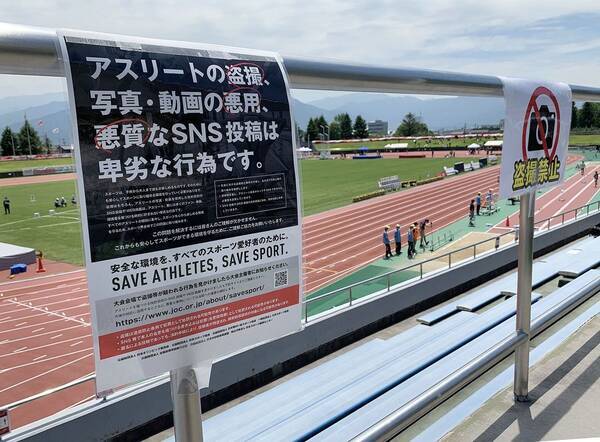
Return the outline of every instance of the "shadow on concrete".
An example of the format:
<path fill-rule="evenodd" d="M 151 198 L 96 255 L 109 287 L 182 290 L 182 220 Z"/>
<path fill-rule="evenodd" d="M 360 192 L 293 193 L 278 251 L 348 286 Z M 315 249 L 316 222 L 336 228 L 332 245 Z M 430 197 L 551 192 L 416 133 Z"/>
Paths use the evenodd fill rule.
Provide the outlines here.
<path fill-rule="evenodd" d="M 592 337 L 532 390 L 529 395 L 530 403 L 516 403 L 494 422 L 479 436 L 475 440 L 479 442 L 497 440 L 516 420 L 520 433 L 513 440 L 522 442 L 542 439 L 547 432 L 554 426 L 559 418 L 565 415 L 582 394 L 600 378 L 600 358 L 594 361 L 565 389 L 533 419 L 530 407 L 546 393 L 554 387 L 591 352 L 600 344 L 600 332 L 596 332 Z"/>

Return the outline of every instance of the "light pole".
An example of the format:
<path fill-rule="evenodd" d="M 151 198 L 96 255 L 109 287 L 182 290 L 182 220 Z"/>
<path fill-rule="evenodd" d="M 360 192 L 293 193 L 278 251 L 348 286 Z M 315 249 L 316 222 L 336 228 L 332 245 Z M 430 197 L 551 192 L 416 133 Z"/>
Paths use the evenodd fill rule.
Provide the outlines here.
<path fill-rule="evenodd" d="M 12 131 L 10 133 L 12 146 L 13 156 L 16 156 L 15 150 L 14 137 Z"/>
<path fill-rule="evenodd" d="M 321 125 L 320 126 L 321 130 L 322 128 L 322 133 L 325 138 L 326 136 L 326 141 L 328 141 L 330 140 L 329 133 L 329 128 L 327 126 Z"/>

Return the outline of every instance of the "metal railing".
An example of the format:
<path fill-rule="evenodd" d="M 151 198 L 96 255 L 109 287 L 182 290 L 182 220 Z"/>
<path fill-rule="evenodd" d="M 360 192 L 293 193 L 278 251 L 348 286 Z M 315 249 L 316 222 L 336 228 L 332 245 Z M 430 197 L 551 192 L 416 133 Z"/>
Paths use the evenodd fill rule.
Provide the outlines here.
<path fill-rule="evenodd" d="M 513 230 L 418 262 L 343 287 L 332 291 L 305 299 L 303 308 L 304 322 L 308 323 L 311 316 L 322 315 L 331 310 L 337 312 L 341 306 L 350 307 L 359 299 L 369 296 L 386 294 L 403 286 L 434 275 L 440 271 L 447 270 L 464 264 L 505 246 L 511 243 L 505 241 L 503 245 L 501 240 L 509 235 L 515 235 L 514 242 L 518 239 L 518 232 Z M 600 211 L 600 201 L 584 205 L 536 222 L 533 225 L 538 233 L 561 226 L 568 222 Z M 327 305 L 326 309 L 319 308 L 319 305 Z M 317 307 L 310 308 L 316 303 Z"/>
<path fill-rule="evenodd" d="M 419 69 L 389 67 L 284 56 L 283 61 L 290 78 L 290 87 L 298 89 L 304 89 L 446 95 L 496 96 L 500 98 L 503 94 L 502 81 L 497 76 L 469 74 Z M 0 74 L 37 75 L 64 77 L 64 65 L 58 54 L 58 39 L 55 31 L 51 29 L 0 23 Z M 600 88 L 570 85 L 574 101 L 600 101 Z M 335 294 L 349 290 L 348 304 L 353 302 L 361 284 L 369 284 L 364 281 L 327 294 L 304 301 L 307 314 L 309 305 L 319 299 L 328 299 Z M 462 256 L 457 256 L 462 250 L 456 250 L 444 255 L 448 260 L 448 269 L 465 262 Z M 404 271 L 419 267 L 413 271 L 421 280 L 428 272 L 422 268 L 434 259 L 410 265 Z M 371 279 L 384 278 L 387 291 L 394 287 L 392 274 L 398 275 L 403 269 Z M 472 257 L 477 257 L 483 243 L 497 240 L 493 238 L 461 249 L 466 250 L 472 248 Z M 550 229 L 556 226 L 555 217 L 539 222 L 539 230 Z M 437 400 L 442 400 L 452 393 L 452 384 L 448 390 L 437 389 Z M 61 386 L 28 398 L 34 400 L 68 387 Z M 569 215 L 559 215 L 561 225 L 570 220 Z M 74 381 L 69 386 L 89 381 L 91 377 Z M 478 367 L 487 366 L 490 362 L 481 360 L 476 363 Z M 24 400 L 8 405 L 14 407 L 24 404 Z M 577 219 L 578 213 L 576 208 L 572 217 Z M 587 206 L 586 214 L 593 212 Z M 455 379 L 453 386 L 462 381 Z M 547 226 L 542 225 L 546 220 Z M 599 204 L 595 211 L 600 209 Z"/>
<path fill-rule="evenodd" d="M 498 363 L 513 353 L 518 346 L 541 333 L 557 321 L 598 293 L 598 283 L 588 283 L 568 298 L 550 308 L 531 322 L 530 335 L 520 331 L 515 331 L 497 344 L 487 350 L 415 398 L 391 413 L 353 439 L 353 442 L 359 442 L 387 441 L 393 438 L 437 406 Z"/>
<path fill-rule="evenodd" d="M 303 301 L 304 323 L 310 322 L 309 305 L 321 301 L 325 301 L 341 294 L 346 294 L 345 300 L 330 310 L 344 305 L 351 306 L 359 299 L 374 294 L 384 294 L 400 288 L 404 285 L 429 277 L 440 271 L 450 269 L 466 263 L 515 242 L 516 236 L 514 231 L 510 231 L 437 256 L 344 287 Z M 551 217 L 535 222 L 538 232 L 544 231 L 561 226 L 568 222 L 600 211 L 600 201 L 581 206 Z M 12 410 L 20 406 L 45 397 L 62 390 L 88 382 L 95 379 L 95 375 L 91 374 L 86 376 L 17 401 L 0 406 L 0 410 Z M 379 280 L 381 287 L 371 291 L 367 290 L 361 291 L 361 287 L 372 285 Z M 502 245 L 501 239 L 509 235 L 515 235 L 515 239 Z M 424 267 L 432 263 L 440 266 L 425 272 Z M 398 276 L 398 281 L 394 283 L 394 276 Z M 101 398 L 107 400 L 108 395 Z"/>

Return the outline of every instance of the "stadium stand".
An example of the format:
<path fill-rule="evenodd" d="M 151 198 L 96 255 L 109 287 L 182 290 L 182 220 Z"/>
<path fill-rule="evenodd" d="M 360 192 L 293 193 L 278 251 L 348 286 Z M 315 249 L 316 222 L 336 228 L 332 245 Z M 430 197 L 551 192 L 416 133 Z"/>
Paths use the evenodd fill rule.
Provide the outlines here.
<path fill-rule="evenodd" d="M 204 424 L 206 440 L 308 440 L 349 440 L 400 406 L 423 392 L 435 383 L 466 363 L 514 330 L 515 298 L 510 298 L 480 314 L 461 312 L 430 327 L 418 325 L 386 341 L 373 340 L 248 400 L 206 420 Z M 535 294 L 537 301 L 532 308 L 532 316 L 534 320 L 552 307 L 564 302 L 581 290 L 596 291 L 600 289 L 600 270 L 589 270 L 568 284 L 545 296 Z M 225 435 L 222 430 L 225 426 L 230 429 Z"/>

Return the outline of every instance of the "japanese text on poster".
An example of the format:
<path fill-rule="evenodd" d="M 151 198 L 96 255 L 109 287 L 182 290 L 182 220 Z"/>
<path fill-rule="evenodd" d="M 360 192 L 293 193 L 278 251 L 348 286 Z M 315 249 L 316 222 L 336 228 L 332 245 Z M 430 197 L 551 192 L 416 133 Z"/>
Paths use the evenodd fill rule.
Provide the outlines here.
<path fill-rule="evenodd" d="M 566 162 L 571 116 L 571 92 L 568 85 L 560 83 L 554 84 L 503 78 L 506 111 L 502 157 L 500 187 L 500 197 L 517 196 L 541 188 L 555 185 L 563 181 Z"/>
<path fill-rule="evenodd" d="M 95 352 L 98 390 L 105 390 L 179 367 L 207 361 L 256 343 L 300 329 L 300 237 L 297 170 L 295 162 L 294 135 L 287 82 L 280 58 L 275 54 L 229 48 L 92 34 L 63 33 L 60 40 L 66 64 L 77 151 L 78 175 Z"/>

